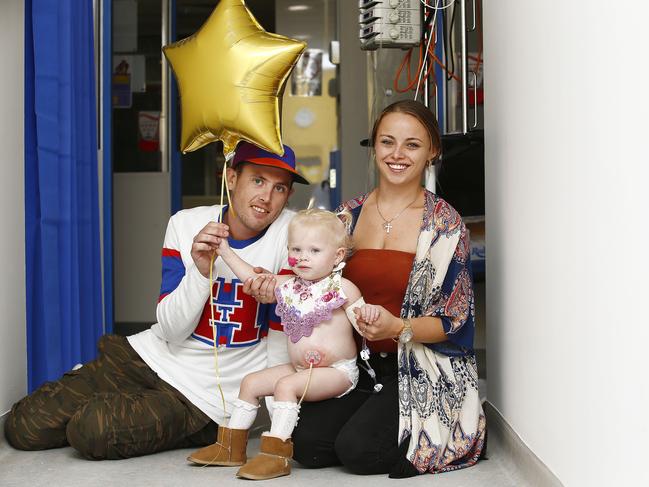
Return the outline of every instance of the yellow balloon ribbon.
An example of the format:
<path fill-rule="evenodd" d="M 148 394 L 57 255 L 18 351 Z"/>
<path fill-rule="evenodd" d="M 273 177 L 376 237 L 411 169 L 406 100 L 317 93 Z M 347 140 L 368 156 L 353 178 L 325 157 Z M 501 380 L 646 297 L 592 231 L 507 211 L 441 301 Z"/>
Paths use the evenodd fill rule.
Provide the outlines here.
<path fill-rule="evenodd" d="M 214 282 L 213 271 L 217 253 L 213 252 L 210 261 L 209 283 L 210 295 L 210 313 L 213 335 L 213 344 L 215 371 L 217 381 L 217 385 L 222 403 L 223 413 L 227 413 L 224 393 L 221 384 L 221 377 L 219 363 L 218 350 L 219 346 L 218 342 L 217 323 L 215 319 L 214 308 L 216 301 L 216 297 L 214 294 Z M 226 183 L 227 167 L 229 166 L 234 155 L 234 151 L 225 154 L 225 163 L 223 168 L 221 181 L 220 208 L 217 220 L 219 223 L 223 221 L 223 213 L 224 187 L 226 193 L 229 206 L 229 210 L 234 216 L 234 210 L 231 202 L 229 188 Z"/>
<path fill-rule="evenodd" d="M 285 83 L 300 55 L 306 47 L 305 43 L 265 31 L 252 15 L 242 0 L 221 0 L 208 19 L 196 33 L 187 38 L 163 47 L 163 52 L 173 68 L 179 86 L 182 124 L 180 149 L 184 153 L 196 150 L 214 141 L 221 140 L 226 154 L 235 150 L 239 141 L 244 140 L 279 155 L 283 154 L 280 121 L 280 97 Z"/>

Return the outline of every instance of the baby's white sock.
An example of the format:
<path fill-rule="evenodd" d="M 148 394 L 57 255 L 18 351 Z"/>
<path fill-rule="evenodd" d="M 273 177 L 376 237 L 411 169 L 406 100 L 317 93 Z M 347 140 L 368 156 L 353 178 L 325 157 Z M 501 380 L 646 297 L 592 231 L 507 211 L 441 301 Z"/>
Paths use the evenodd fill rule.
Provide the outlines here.
<path fill-rule="evenodd" d="M 275 401 L 273 408 L 273 416 L 269 435 L 285 440 L 290 437 L 297 423 L 300 406 L 294 402 L 279 402 Z"/>
<path fill-rule="evenodd" d="M 233 404 L 234 408 L 227 428 L 246 430 L 250 429 L 256 417 L 259 405 L 254 405 L 240 399 L 236 399 Z"/>

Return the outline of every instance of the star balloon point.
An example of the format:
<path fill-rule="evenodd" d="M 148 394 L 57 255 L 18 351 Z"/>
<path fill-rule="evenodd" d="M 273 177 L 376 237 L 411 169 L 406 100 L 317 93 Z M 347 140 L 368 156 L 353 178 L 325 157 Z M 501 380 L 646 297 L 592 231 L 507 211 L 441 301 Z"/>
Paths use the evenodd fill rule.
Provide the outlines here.
<path fill-rule="evenodd" d="M 163 52 L 170 63 L 176 76 L 180 93 L 182 125 L 181 132 L 181 151 L 186 154 L 218 140 L 223 141 L 225 154 L 232 154 L 239 141 L 245 140 L 265 149 L 280 154 L 284 152 L 281 140 L 279 100 L 285 83 L 299 57 L 306 47 L 305 43 L 265 31 L 252 15 L 242 0 L 221 0 L 203 26 L 192 36 L 163 47 Z"/>

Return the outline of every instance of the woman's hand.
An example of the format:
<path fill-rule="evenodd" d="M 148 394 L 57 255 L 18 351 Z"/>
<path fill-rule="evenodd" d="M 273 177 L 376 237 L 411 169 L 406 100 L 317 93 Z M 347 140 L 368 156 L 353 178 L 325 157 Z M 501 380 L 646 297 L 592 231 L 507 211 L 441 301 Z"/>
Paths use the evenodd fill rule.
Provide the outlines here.
<path fill-rule="evenodd" d="M 356 316 L 358 325 L 362 335 L 370 341 L 375 341 L 393 338 L 397 337 L 403 326 L 401 318 L 395 316 L 382 306 L 378 305 L 373 306 L 378 309 L 379 313 L 378 317 L 373 322 L 369 323 L 362 320 L 361 308 L 356 308 L 353 310 Z"/>
<path fill-rule="evenodd" d="M 361 320 L 368 324 L 374 323 L 378 319 L 380 315 L 381 310 L 379 306 L 365 303 L 360 308 L 360 320 Z"/>

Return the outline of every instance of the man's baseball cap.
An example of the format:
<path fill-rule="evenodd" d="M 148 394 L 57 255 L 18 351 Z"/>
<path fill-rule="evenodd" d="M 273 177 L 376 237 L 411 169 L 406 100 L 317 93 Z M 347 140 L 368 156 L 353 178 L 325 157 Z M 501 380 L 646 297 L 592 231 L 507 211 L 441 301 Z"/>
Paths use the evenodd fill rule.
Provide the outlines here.
<path fill-rule="evenodd" d="M 296 169 L 296 164 L 294 151 L 286 145 L 283 145 L 284 149 L 284 155 L 280 156 L 260 148 L 248 142 L 242 141 L 238 146 L 236 150 L 235 155 L 232 161 L 232 169 L 242 162 L 248 162 L 254 164 L 280 168 L 292 173 L 295 182 L 303 184 L 311 184 L 304 177 L 300 175 Z"/>

